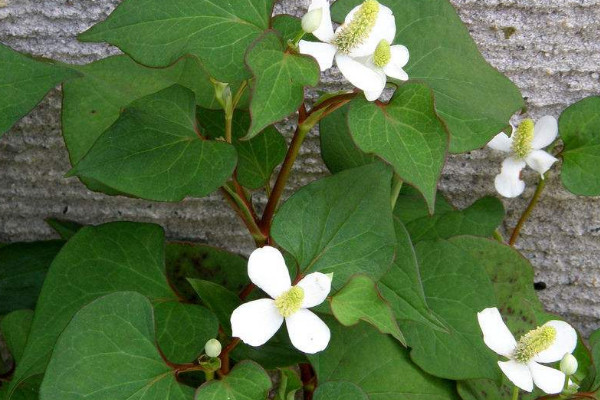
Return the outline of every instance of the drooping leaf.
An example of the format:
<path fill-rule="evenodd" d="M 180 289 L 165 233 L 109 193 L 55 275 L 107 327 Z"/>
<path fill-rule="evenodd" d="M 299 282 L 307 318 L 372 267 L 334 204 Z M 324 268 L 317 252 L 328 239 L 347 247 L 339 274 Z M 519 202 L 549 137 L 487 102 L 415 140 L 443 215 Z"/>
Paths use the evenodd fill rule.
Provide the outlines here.
<path fill-rule="evenodd" d="M 411 359 L 427 372 L 436 376 L 457 380 L 483 378 L 499 379 L 500 373 L 496 363 L 497 358 L 484 344 L 480 328 L 477 321 L 477 312 L 496 305 L 492 284 L 481 262 L 460 247 L 446 240 L 419 242 L 415 248 L 427 304 L 439 319 L 447 328 L 446 330 L 436 329 L 418 322 L 407 320 L 399 323 L 411 349 Z"/>
<path fill-rule="evenodd" d="M 266 399 L 271 387 L 271 380 L 268 374 L 257 364 L 249 361 L 245 361 L 237 364 L 231 372 L 221 380 L 215 380 L 205 383 L 197 390 L 195 400 L 220 400 L 224 399 L 231 400 L 259 400 Z"/>
<path fill-rule="evenodd" d="M 386 3 L 393 11 L 396 19 L 397 31 L 394 43 L 405 45 L 409 50 L 411 59 L 405 69 L 411 79 L 424 81 L 434 90 L 436 101 L 436 108 L 441 118 L 445 120 L 451 134 L 450 151 L 457 153 L 472 150 L 483 146 L 498 133 L 507 127 L 510 117 L 524 106 L 523 100 L 516 86 L 486 62 L 450 2 L 446 0 L 407 0 Z M 341 0 L 334 3 L 331 13 L 337 22 L 342 22 L 347 13 L 363 0 Z"/>
<path fill-rule="evenodd" d="M 422 83 L 409 83 L 399 87 L 388 104 L 376 104 L 361 97 L 352 101 L 348 115 L 348 126 L 355 143 L 364 153 L 372 153 L 380 157 L 392 165 L 395 171 L 403 181 L 417 188 L 424 196 L 432 213 L 433 210 L 438 181 L 445 161 L 448 143 L 448 135 L 444 124 L 436 114 L 432 91 Z"/>
<path fill-rule="evenodd" d="M 277 33 L 270 31 L 258 40 L 249 50 L 246 57 L 246 61 L 253 74 L 255 81 L 252 87 L 250 110 L 252 117 L 252 123 L 248 133 L 247 138 L 253 137 L 273 123 L 281 120 L 298 110 L 304 99 L 304 86 L 315 86 L 319 83 L 320 71 L 317 62 L 312 58 L 287 51 L 285 44 Z"/>
<path fill-rule="evenodd" d="M 411 362 L 407 351 L 395 340 L 391 337 L 380 333 L 374 328 L 364 323 L 348 329 L 328 318 L 327 322 L 331 329 L 331 342 L 325 351 L 309 356 L 311 363 L 317 374 L 319 385 L 328 385 L 328 382 L 345 382 L 356 385 L 366 394 L 368 399 L 387 400 L 405 399 L 410 400 L 453 400 L 458 399 L 452 382 L 447 381 L 428 375 Z M 356 389 L 348 393 L 357 394 L 361 392 Z M 329 400 L 328 396 L 317 399 Z M 348 397 L 354 399 L 361 399 L 361 397 Z"/>
<path fill-rule="evenodd" d="M 271 232 L 274 240 L 294 257 L 301 273 L 318 271 L 326 273 L 334 272 L 333 287 L 338 290 L 353 274 L 362 273 L 377 281 L 388 269 L 393 259 L 396 239 L 392 220 L 390 197 L 391 187 L 391 170 L 380 162 L 369 165 L 344 171 L 310 184 L 299 190 L 280 208 L 275 217 Z"/>
<path fill-rule="evenodd" d="M 76 232 L 84 226 L 76 222 L 65 220 L 53 218 L 48 218 L 44 221 L 64 240 L 69 240 Z"/>
<path fill-rule="evenodd" d="M 0 315 L 16 310 L 34 308 L 48 269 L 56 255 L 64 245 L 64 241 L 51 241 L 9 244 L 0 248 Z"/>
<path fill-rule="evenodd" d="M 209 308 L 216 316 L 220 323 L 228 334 L 231 334 L 231 327 L 230 318 L 232 313 L 241 303 L 241 301 L 237 295 L 229 290 L 218 284 L 210 281 L 195 279 L 188 279 L 189 283 L 199 296 L 205 306 Z"/>
<path fill-rule="evenodd" d="M 236 293 L 240 292 L 245 285 L 249 283 L 247 275 L 247 260 L 240 256 L 208 245 L 184 242 L 168 242 L 166 248 L 166 266 L 167 276 L 171 284 L 181 296 L 190 301 L 197 299 L 196 291 L 192 288 L 187 280 L 188 278 L 209 280 L 214 283 L 219 284 Z"/>
<path fill-rule="evenodd" d="M 0 137 L 40 102 L 48 91 L 63 81 L 76 77 L 78 73 L 67 67 L 40 60 L 36 60 L 0 44 Z"/>
<path fill-rule="evenodd" d="M 10 313 L 2 318 L 0 322 L 0 331 L 9 351 L 14 359 L 15 363 L 19 363 L 22 357 L 33 319 L 34 314 L 32 310 L 18 310 Z"/>
<path fill-rule="evenodd" d="M 562 114 L 559 121 L 559 130 L 560 136 L 564 143 L 564 149 L 562 153 L 563 163 L 561 174 L 563 184 L 568 190 L 577 195 L 594 196 L 600 195 L 600 171 L 599 167 L 600 155 L 600 96 L 587 98 L 567 108 Z"/>
<path fill-rule="evenodd" d="M 454 236 L 467 235 L 486 237 L 491 237 L 496 229 L 502 222 L 505 215 L 505 211 L 501 201 L 494 197 L 485 197 L 480 199 L 464 210 L 457 210 L 416 219 L 406 224 L 406 227 L 410 234 L 412 241 L 416 243 L 423 240 L 448 239 Z"/>
<path fill-rule="evenodd" d="M 222 185 L 231 175 L 235 167 L 236 157 L 235 149 L 227 143 L 206 140 L 197 134 L 195 119 L 195 102 L 193 92 L 179 85 L 175 85 L 131 103 L 112 126 L 100 136 L 88 153 L 73 169 L 70 173 L 85 178 L 90 178 L 117 190 L 146 199 L 162 201 L 179 201 L 188 196 L 202 197 L 212 192 Z"/>
<path fill-rule="evenodd" d="M 98 400 L 115 399 L 137 399 L 142 400 L 159 399 L 188 400 L 192 398 L 194 389 L 180 384 L 175 380 L 175 372 L 164 361 L 155 345 L 156 339 L 152 306 L 149 300 L 141 294 L 133 292 L 118 292 L 97 299 L 78 311 L 60 335 L 41 388 L 41 400 L 59 399 L 64 400 L 94 399 Z"/>
<path fill-rule="evenodd" d="M 156 332 L 158 344 L 168 360 L 175 363 L 193 362 L 203 351 L 207 341 L 217 337 L 218 329 L 218 320 L 212 312 L 201 306 L 193 304 L 185 304 L 177 302 L 165 302 L 157 304 L 154 308 L 155 317 L 158 323 Z"/>
<path fill-rule="evenodd" d="M 380 332 L 389 334 L 405 345 L 405 340 L 399 328 L 394 315 L 390 306 L 387 302 L 381 295 L 378 290 L 375 283 L 368 277 L 361 275 L 357 275 L 350 280 L 331 300 L 331 308 L 334 315 L 339 322 L 346 326 L 356 325 L 361 319 L 376 327 Z"/>
<path fill-rule="evenodd" d="M 232 132 L 233 142 L 238 154 L 238 164 L 236 170 L 237 180 L 245 187 L 251 189 L 257 189 L 265 185 L 269 180 L 274 169 L 284 160 L 287 148 L 286 141 L 276 128 L 272 126 L 265 128 L 261 133 L 249 140 L 239 140 L 247 134 L 251 122 L 249 113 L 242 111 L 235 111 L 232 125 Z M 214 111 L 199 109 L 198 114 L 198 119 L 201 129 L 205 136 L 214 139 L 225 136 L 224 112 L 220 111 Z"/>
<path fill-rule="evenodd" d="M 274 0 L 200 0 L 192 2 L 185 0 L 126 0 L 120 4 L 106 20 L 94 26 L 79 36 L 80 40 L 90 42 L 106 42 L 116 46 L 142 64 L 154 67 L 166 67 L 184 55 L 191 54 L 200 58 L 212 77 L 223 82 L 236 82 L 250 77 L 244 65 L 244 55 L 248 46 L 258 38 L 269 26 Z"/>
<path fill-rule="evenodd" d="M 417 219 L 430 216 L 428 207 L 421 194 L 414 188 L 404 184 L 397 199 L 394 211 L 394 215 L 399 218 L 402 223 L 407 224 Z M 455 210 L 453 206 L 448 202 L 442 193 L 438 192 L 436 196 L 435 211 L 435 215 L 441 215 Z"/>

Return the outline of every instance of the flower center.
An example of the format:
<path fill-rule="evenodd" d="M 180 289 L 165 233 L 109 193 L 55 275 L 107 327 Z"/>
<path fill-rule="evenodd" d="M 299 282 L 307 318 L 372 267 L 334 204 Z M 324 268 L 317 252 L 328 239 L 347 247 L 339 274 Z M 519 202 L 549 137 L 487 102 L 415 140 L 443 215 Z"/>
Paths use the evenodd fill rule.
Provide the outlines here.
<path fill-rule="evenodd" d="M 275 300 L 275 304 L 278 309 L 280 313 L 283 317 L 288 317 L 290 316 L 299 310 L 304 299 L 304 290 L 300 287 L 294 286 L 279 296 Z"/>
<path fill-rule="evenodd" d="M 379 11 L 379 3 L 375 0 L 366 0 L 355 14 L 352 20 L 346 25 L 341 28 L 334 39 L 334 43 L 338 48 L 339 51 L 346 54 L 356 47 L 363 43 L 368 36 L 375 24 Z"/>
<path fill-rule="evenodd" d="M 556 338 L 557 333 L 555 328 L 550 326 L 541 326 L 529 332 L 521 337 L 513 354 L 515 360 L 522 363 L 528 363 L 534 356 L 547 349 L 552 345 Z"/>
<path fill-rule="evenodd" d="M 533 120 L 527 119 L 521 122 L 521 123 L 513 135 L 513 139 L 512 150 L 515 155 L 519 158 L 525 158 L 532 150 L 532 143 L 534 136 L 534 128 L 535 126 Z"/>
<path fill-rule="evenodd" d="M 389 41 L 388 43 L 385 39 L 380 41 L 375 51 L 373 61 L 375 65 L 381 68 L 385 67 L 391 60 L 391 47 Z"/>

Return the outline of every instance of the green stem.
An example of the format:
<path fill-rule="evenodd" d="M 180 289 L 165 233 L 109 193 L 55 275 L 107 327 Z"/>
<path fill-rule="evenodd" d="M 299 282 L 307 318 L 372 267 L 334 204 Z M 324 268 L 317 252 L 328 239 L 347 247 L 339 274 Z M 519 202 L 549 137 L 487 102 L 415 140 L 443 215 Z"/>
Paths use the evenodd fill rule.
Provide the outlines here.
<path fill-rule="evenodd" d="M 299 31 L 292 41 L 292 44 L 294 48 L 297 48 L 300 40 L 305 36 L 306 32 L 305 33 L 302 29 L 301 31 Z"/>
<path fill-rule="evenodd" d="M 497 241 L 501 243 L 504 243 L 504 238 L 501 233 L 497 228 L 493 233 L 493 238 Z"/>
<path fill-rule="evenodd" d="M 251 211 L 246 204 L 235 191 L 226 184 L 221 188 L 223 194 L 233 208 L 243 221 L 254 239 L 258 247 L 263 245 L 267 242 L 267 238 L 262 232 L 253 216 Z"/>
<path fill-rule="evenodd" d="M 215 372 L 213 371 L 205 371 L 205 377 L 207 382 L 213 380 L 215 375 Z"/>
<path fill-rule="evenodd" d="M 392 185 L 391 200 L 391 206 L 392 210 L 394 210 L 396 203 L 403 185 L 403 181 L 400 177 L 400 176 L 395 173 L 394 173 Z"/>
<path fill-rule="evenodd" d="M 535 207 L 539 201 L 542 193 L 546 185 L 546 180 L 543 176 L 539 182 L 535 192 L 528 206 L 524 212 L 521 216 L 515 228 L 514 229 L 509 241 L 509 246 L 514 246 L 525 223 L 530 216 Z"/>
<path fill-rule="evenodd" d="M 518 400 L 519 396 L 519 391 L 518 387 L 515 386 L 513 389 L 512 398 L 512 400 Z"/>
<path fill-rule="evenodd" d="M 225 117 L 225 138 L 227 142 L 228 143 L 232 143 L 232 128 L 233 112 L 227 111 L 226 110 Z"/>

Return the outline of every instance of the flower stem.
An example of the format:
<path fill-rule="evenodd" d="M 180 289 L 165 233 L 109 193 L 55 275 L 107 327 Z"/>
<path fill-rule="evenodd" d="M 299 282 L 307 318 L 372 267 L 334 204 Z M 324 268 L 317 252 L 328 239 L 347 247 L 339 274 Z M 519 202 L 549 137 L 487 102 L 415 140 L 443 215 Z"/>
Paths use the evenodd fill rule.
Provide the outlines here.
<path fill-rule="evenodd" d="M 515 228 L 514 229 L 509 241 L 509 246 L 514 246 L 525 223 L 530 216 L 533 210 L 539 201 L 542 193 L 546 185 L 546 180 L 543 176 L 539 182 L 535 192 L 528 206 L 524 212 L 521 216 Z"/>
<path fill-rule="evenodd" d="M 391 206 L 392 210 L 394 210 L 396 203 L 403 185 L 403 181 L 400 177 L 400 176 L 395 173 L 394 173 L 392 185 L 391 200 Z"/>
<path fill-rule="evenodd" d="M 251 210 L 248 207 L 245 201 L 232 189 L 226 184 L 221 187 L 221 191 L 224 196 L 230 205 L 242 220 L 258 246 L 264 245 L 268 238 L 263 234 L 256 221 Z"/>
<path fill-rule="evenodd" d="M 515 386 L 513 389 L 512 398 L 512 400 L 518 400 L 519 396 L 519 391 L 518 387 Z"/>

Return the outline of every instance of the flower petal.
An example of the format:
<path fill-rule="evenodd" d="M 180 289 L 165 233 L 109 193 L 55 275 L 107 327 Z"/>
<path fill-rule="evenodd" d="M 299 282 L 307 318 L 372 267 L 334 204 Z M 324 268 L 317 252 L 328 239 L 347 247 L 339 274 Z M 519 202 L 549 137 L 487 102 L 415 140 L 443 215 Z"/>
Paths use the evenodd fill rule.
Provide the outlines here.
<path fill-rule="evenodd" d="M 539 173 L 543 176 L 552 166 L 558 159 L 550 154 L 543 150 L 533 150 L 525 159 L 528 166 Z"/>
<path fill-rule="evenodd" d="M 556 331 L 556 337 L 554 343 L 547 349 L 539 353 L 533 360 L 537 362 L 548 363 L 558 361 L 562 359 L 566 353 L 571 353 L 576 349 L 578 339 L 576 331 L 567 322 L 556 320 L 552 320 L 543 325 L 552 326 Z"/>
<path fill-rule="evenodd" d="M 505 160 L 502 165 L 502 170 L 500 174 L 495 177 L 495 187 L 499 194 L 505 197 L 512 198 L 516 197 L 523 193 L 525 186 L 525 182 L 520 179 L 520 172 L 526 165 L 525 161 L 515 159 L 511 157 Z"/>
<path fill-rule="evenodd" d="M 503 132 L 501 132 L 492 139 L 492 140 L 486 145 L 494 150 L 505 152 L 509 152 L 511 151 L 513 139 Z"/>
<path fill-rule="evenodd" d="M 535 125 L 534 132 L 534 137 L 532 143 L 532 147 L 535 149 L 540 149 L 544 148 L 553 143 L 556 138 L 558 134 L 558 123 L 556 119 L 552 116 L 544 116 L 537 121 Z"/>
<path fill-rule="evenodd" d="M 351 84 L 365 92 L 365 95 L 369 101 L 373 101 L 380 97 L 385 87 L 387 79 L 385 74 L 382 70 L 359 61 L 343 54 L 339 53 L 336 56 L 336 62 L 338 67 L 344 76 Z"/>
<path fill-rule="evenodd" d="M 535 385 L 547 394 L 556 394 L 561 392 L 564 387 L 565 379 L 565 375 L 560 371 L 531 361 L 528 365 Z"/>
<path fill-rule="evenodd" d="M 477 314 L 479 324 L 483 333 L 485 344 L 496 353 L 509 358 L 516 347 L 517 343 L 514 337 L 504 322 L 497 308 L 487 308 Z"/>
<path fill-rule="evenodd" d="M 384 67 L 384 71 L 386 75 L 392 78 L 401 80 L 405 81 L 409 79 L 408 74 L 404 71 L 403 67 L 408 63 L 409 59 L 409 53 L 408 49 L 404 46 L 400 45 L 395 45 L 390 47 L 391 53 L 391 59 L 389 63 Z"/>
<path fill-rule="evenodd" d="M 334 58 L 337 48 L 331 44 L 318 42 L 313 42 L 301 40 L 299 43 L 299 49 L 300 53 L 314 57 L 318 63 L 322 72 L 332 67 Z"/>
<path fill-rule="evenodd" d="M 396 33 L 396 22 L 392 12 L 389 8 L 380 4 L 376 21 L 368 36 L 363 40 L 361 44 L 352 49 L 349 54 L 352 57 L 357 57 L 372 56 L 381 40 L 386 40 L 389 44 L 393 43 Z M 356 8 L 348 14 L 347 21 L 351 21 L 354 15 Z"/>
<path fill-rule="evenodd" d="M 286 323 L 289 336 L 292 343 L 298 350 L 308 354 L 313 354 L 323 350 L 327 347 L 330 339 L 330 331 L 328 327 L 317 315 L 310 311 L 305 309 L 301 309 L 286 319 Z"/>
<path fill-rule="evenodd" d="M 232 334 L 233 337 L 238 337 L 245 343 L 252 346 L 260 346 L 267 342 L 277 331 L 282 324 L 284 319 L 279 312 L 275 305 L 274 301 L 270 299 L 260 299 L 243 304 L 234 310 L 231 316 Z"/>
<path fill-rule="evenodd" d="M 331 42 L 334 36 L 334 32 L 331 18 L 329 0 L 313 0 L 307 11 L 311 11 L 320 8 L 322 9 L 322 19 L 319 28 L 312 33 L 315 37 L 322 41 L 327 43 Z"/>
<path fill-rule="evenodd" d="M 531 392 L 533 389 L 533 378 L 530 370 L 526 364 L 519 363 L 513 360 L 504 362 L 500 361 L 497 363 L 503 372 L 512 383 L 519 388 L 528 392 Z"/>
<path fill-rule="evenodd" d="M 315 272 L 308 275 L 298 282 L 297 286 L 301 287 L 304 291 L 304 299 L 301 308 L 308 308 L 316 306 L 320 304 L 325 300 L 331 289 L 331 280 L 329 276 L 319 272 Z"/>
<path fill-rule="evenodd" d="M 290 289 L 291 285 L 290 277 L 282 254 L 275 248 L 268 246 L 256 249 L 250 256 L 248 262 L 248 274 L 251 281 L 270 296 L 275 299 L 284 292 Z"/>

